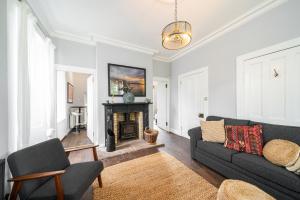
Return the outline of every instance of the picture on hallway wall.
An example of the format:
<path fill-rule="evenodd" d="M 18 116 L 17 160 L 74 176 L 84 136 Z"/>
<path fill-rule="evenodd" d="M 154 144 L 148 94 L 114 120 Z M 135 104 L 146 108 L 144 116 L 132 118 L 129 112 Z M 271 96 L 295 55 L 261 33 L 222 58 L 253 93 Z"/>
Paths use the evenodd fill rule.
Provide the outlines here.
<path fill-rule="evenodd" d="M 74 86 L 70 83 L 68 81 L 67 86 L 67 103 L 73 103 L 74 90 Z"/>
<path fill-rule="evenodd" d="M 146 69 L 142 68 L 132 67 L 122 65 L 112 64 L 108 64 L 108 90 L 109 96 L 123 96 L 124 93 L 123 88 L 125 87 L 129 87 L 134 96 L 141 97 L 145 97 L 146 95 Z"/>

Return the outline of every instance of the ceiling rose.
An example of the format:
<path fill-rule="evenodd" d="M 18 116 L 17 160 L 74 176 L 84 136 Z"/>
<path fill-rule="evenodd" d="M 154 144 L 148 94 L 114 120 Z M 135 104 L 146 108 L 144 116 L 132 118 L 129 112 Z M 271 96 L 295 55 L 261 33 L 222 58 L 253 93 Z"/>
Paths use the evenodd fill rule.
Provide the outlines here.
<path fill-rule="evenodd" d="M 171 23 L 166 26 L 165 27 L 162 32 L 162 45 L 165 49 L 174 50 L 182 48 L 186 46 L 191 42 L 192 36 L 192 30 L 191 25 L 189 22 L 185 21 L 178 21 L 177 16 L 177 0 L 175 0 L 175 21 Z"/>

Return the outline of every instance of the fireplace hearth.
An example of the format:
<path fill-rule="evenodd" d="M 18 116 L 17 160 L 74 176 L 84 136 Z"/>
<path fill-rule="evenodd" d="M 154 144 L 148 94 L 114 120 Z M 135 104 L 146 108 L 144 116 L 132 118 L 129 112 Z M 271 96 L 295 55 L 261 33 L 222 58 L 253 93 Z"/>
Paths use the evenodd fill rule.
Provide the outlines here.
<path fill-rule="evenodd" d="M 105 109 L 105 130 L 112 129 L 115 136 L 115 144 L 118 145 L 122 140 L 135 139 L 143 139 L 143 132 L 146 127 L 149 127 L 149 107 L 148 109 L 150 103 L 140 102 L 134 103 L 104 103 L 103 105 Z M 107 137 L 105 134 L 105 141 Z"/>

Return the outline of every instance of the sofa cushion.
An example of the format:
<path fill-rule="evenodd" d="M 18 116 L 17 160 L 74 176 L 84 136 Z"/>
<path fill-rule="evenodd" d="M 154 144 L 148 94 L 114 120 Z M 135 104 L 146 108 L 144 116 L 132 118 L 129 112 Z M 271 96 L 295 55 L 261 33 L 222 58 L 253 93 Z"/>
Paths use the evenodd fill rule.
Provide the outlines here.
<path fill-rule="evenodd" d="M 228 125 L 249 125 L 250 120 L 249 122 L 249 120 L 244 120 L 229 118 L 222 117 L 216 116 L 209 116 L 205 119 L 208 121 L 218 121 L 224 119 L 224 122 L 225 126 Z"/>
<path fill-rule="evenodd" d="M 7 160 L 9 165 L 10 170 L 13 176 L 14 177 L 34 173 L 52 171 L 62 170 L 68 167 L 70 164 L 60 140 L 56 138 L 25 148 L 10 155 Z M 33 191 L 50 178 L 40 179 L 36 180 L 28 181 L 22 184 L 22 187 L 20 193 L 20 198 L 25 199 Z"/>
<path fill-rule="evenodd" d="M 219 120 L 221 121 L 200 121 L 201 126 L 202 134 L 203 141 L 216 142 L 220 143 L 224 143 L 225 141 L 225 133 L 224 124 L 224 120 Z"/>
<path fill-rule="evenodd" d="M 234 154 L 239 152 L 229 149 L 225 148 L 222 144 L 211 142 L 207 142 L 200 140 L 198 140 L 197 143 L 197 148 L 200 150 L 204 151 L 217 157 L 226 161 L 231 162 L 233 153 Z"/>
<path fill-rule="evenodd" d="M 247 171 L 248 171 L 265 179 L 271 181 L 296 192 L 300 192 L 300 177 L 289 171 L 281 167 L 275 165 L 271 163 L 262 157 L 255 155 L 243 153 L 238 153 L 240 154 L 233 154 L 232 159 L 232 163 L 238 166 Z"/>
<path fill-rule="evenodd" d="M 259 124 L 261 124 L 263 127 L 263 133 L 264 143 L 266 143 L 274 139 L 279 139 L 288 140 L 298 144 L 299 146 L 300 144 L 300 127 L 285 126 L 281 125 L 276 125 L 264 123 L 250 121 L 250 125 Z"/>
<path fill-rule="evenodd" d="M 226 134 L 226 140 L 224 144 L 225 147 L 231 149 L 242 152 L 250 153 L 255 154 L 262 156 L 263 147 L 262 126 L 260 125 L 257 125 L 253 126 L 225 126 Z"/>
<path fill-rule="evenodd" d="M 64 200 L 79 200 L 98 175 L 99 175 L 103 168 L 103 164 L 99 161 L 93 161 L 89 162 L 74 164 L 70 166 L 66 169 L 66 173 L 62 177 L 62 181 L 64 193 Z M 40 199 L 47 200 L 56 200 L 56 191 L 55 186 L 54 179 L 52 178 L 31 194 L 29 199 L 36 200 Z"/>

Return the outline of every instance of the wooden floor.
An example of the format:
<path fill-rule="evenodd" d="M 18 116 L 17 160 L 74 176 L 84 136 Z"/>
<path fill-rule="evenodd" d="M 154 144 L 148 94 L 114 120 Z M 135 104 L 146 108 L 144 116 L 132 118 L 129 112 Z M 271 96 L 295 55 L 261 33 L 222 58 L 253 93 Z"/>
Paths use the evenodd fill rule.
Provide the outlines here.
<path fill-rule="evenodd" d="M 160 130 L 158 138 L 158 142 L 165 144 L 165 147 L 162 147 L 157 150 L 148 150 L 132 153 L 129 154 L 129 155 L 116 158 L 108 159 L 104 164 L 105 167 L 136 158 L 154 153 L 159 151 L 163 151 L 173 156 L 211 183 L 217 187 L 219 187 L 221 183 L 224 179 L 222 176 L 205 166 L 192 159 L 190 155 L 190 143 L 189 139 L 179 136 L 175 134 Z M 87 136 L 85 131 L 81 131 L 81 133 L 79 134 L 70 133 L 63 141 L 63 145 L 66 147 L 76 146 L 79 145 L 91 143 L 91 142 Z M 92 160 L 92 152 L 89 150 L 82 151 L 71 153 L 69 158 L 72 164 L 73 163 L 87 161 Z"/>

